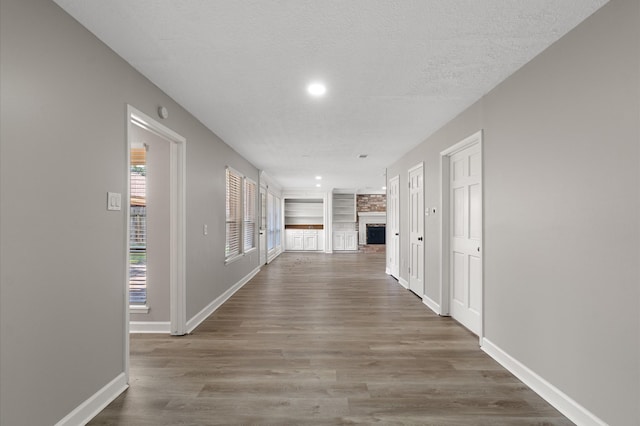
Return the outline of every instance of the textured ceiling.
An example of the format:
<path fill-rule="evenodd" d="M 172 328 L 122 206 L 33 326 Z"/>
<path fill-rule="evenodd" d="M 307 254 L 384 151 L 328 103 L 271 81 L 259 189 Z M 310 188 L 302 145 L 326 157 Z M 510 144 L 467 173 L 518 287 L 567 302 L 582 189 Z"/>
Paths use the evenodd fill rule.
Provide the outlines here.
<path fill-rule="evenodd" d="M 314 176 L 323 175 L 322 188 L 380 189 L 384 182 L 384 168 L 399 158 L 603 5 L 607 0 L 174 0 L 55 0 L 57 3 L 236 150 L 286 188 L 314 188 L 316 183 Z M 329 88 L 325 97 L 312 100 L 304 89 L 311 80 L 323 80 Z M 358 154 L 368 154 L 367 159 L 358 159 Z"/>

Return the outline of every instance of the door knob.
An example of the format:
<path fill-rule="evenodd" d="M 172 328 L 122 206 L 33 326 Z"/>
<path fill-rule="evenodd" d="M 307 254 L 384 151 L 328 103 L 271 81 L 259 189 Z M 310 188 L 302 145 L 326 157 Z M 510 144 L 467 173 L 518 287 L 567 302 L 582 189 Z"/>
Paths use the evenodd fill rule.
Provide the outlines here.
<path fill-rule="evenodd" d="M 399 236 L 399 233 L 395 233 L 395 236 Z"/>
<path fill-rule="evenodd" d="M 418 237 L 418 241 L 423 241 L 423 237 Z"/>
<path fill-rule="evenodd" d="M 480 247 L 477 247 L 477 251 L 480 252 Z"/>

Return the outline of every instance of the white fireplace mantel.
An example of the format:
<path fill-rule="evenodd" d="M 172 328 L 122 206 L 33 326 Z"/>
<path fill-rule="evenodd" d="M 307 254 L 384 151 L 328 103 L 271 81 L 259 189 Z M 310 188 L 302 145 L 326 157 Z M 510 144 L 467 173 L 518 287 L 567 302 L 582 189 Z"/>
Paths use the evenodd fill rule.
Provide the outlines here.
<path fill-rule="evenodd" d="M 366 224 L 386 224 L 386 212 L 358 212 L 358 224 L 359 241 L 362 245 L 366 244 Z"/>

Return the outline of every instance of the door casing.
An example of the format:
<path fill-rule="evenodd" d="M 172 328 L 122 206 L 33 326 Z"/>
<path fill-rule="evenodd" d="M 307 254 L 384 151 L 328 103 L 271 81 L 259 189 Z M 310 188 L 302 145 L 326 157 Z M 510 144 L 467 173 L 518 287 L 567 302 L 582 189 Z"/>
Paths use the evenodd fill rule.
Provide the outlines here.
<path fill-rule="evenodd" d="M 388 199 L 387 220 L 388 224 L 387 228 L 388 232 L 387 241 L 391 243 L 387 245 L 388 257 L 387 273 L 397 279 L 399 279 L 400 243 L 400 237 L 399 220 L 400 214 L 399 210 L 400 206 L 399 189 L 400 191 L 399 174 L 390 179 L 387 185 Z"/>
<path fill-rule="evenodd" d="M 268 222 L 267 199 L 267 188 L 260 186 L 260 223 L 259 236 L 260 264 L 264 266 L 267 262 L 267 232 Z"/>
<path fill-rule="evenodd" d="M 408 170 L 409 183 L 409 269 L 409 275 L 408 279 L 409 289 L 422 299 L 424 296 L 425 276 L 424 239 L 425 235 L 424 204 L 424 163 L 421 162 Z M 411 180 L 411 175 L 418 171 L 420 172 L 421 189 L 418 193 L 418 206 L 414 205 L 414 200 L 412 199 Z M 414 241 L 412 234 L 412 215 L 415 215 L 416 224 L 420 224 L 418 231 L 414 237 L 420 242 L 416 242 L 416 246 L 420 247 L 416 256 L 412 252 Z M 414 290 L 415 280 L 414 276 L 418 277 L 418 285 L 422 287 L 417 289 L 418 293 Z M 417 264 L 414 264 L 414 256 Z"/>
<path fill-rule="evenodd" d="M 130 212 L 128 206 L 130 195 L 130 175 L 129 171 L 131 140 L 133 132 L 132 126 L 141 126 L 151 132 L 155 133 L 170 142 L 170 230 L 170 296 L 170 331 L 172 335 L 186 335 L 186 300 L 185 277 L 186 239 L 186 139 L 172 130 L 130 105 L 127 105 L 126 114 L 127 131 L 126 142 L 126 188 L 124 200 L 126 206 L 124 218 L 125 222 L 125 277 L 124 281 L 125 289 L 124 293 L 125 297 L 125 371 L 128 381 L 129 371 L 129 321 L 130 316 L 129 307 L 129 230 Z"/>
<path fill-rule="evenodd" d="M 441 217 L 440 238 L 441 244 L 440 257 L 440 295 L 439 306 L 436 307 L 436 313 L 445 316 L 450 315 L 451 279 L 450 281 L 450 234 L 451 226 L 450 222 L 451 218 L 450 203 L 450 160 L 451 156 L 475 144 L 479 144 L 482 166 L 482 175 L 481 179 L 482 191 L 482 228 L 481 245 L 483 252 L 481 260 L 482 264 L 482 288 L 480 292 L 482 300 L 480 304 L 481 310 L 480 331 L 478 335 L 481 345 L 484 334 L 484 320 L 485 316 L 484 297 L 484 261 L 485 257 L 484 242 L 484 174 L 483 147 L 483 130 L 477 132 L 444 150 L 440 152 L 441 188 Z"/>

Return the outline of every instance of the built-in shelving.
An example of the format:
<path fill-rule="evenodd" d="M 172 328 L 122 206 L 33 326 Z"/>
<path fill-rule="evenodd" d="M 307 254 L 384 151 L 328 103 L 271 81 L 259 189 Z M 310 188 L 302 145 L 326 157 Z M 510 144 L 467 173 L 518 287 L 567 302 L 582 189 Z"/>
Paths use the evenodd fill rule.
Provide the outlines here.
<path fill-rule="evenodd" d="M 323 211 L 323 199 L 285 199 L 285 225 L 322 225 L 324 216 Z"/>
<path fill-rule="evenodd" d="M 356 222 L 356 195 L 353 193 L 333 193 L 333 222 Z"/>

